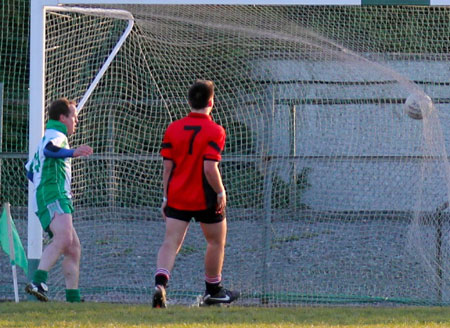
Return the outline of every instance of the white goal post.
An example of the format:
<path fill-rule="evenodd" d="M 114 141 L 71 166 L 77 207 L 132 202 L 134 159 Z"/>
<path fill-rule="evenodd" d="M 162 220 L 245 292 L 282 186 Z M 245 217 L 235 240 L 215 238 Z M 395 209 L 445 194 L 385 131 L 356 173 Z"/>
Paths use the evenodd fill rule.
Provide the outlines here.
<path fill-rule="evenodd" d="M 103 10 L 80 8 L 73 8 L 52 6 L 49 4 L 55 4 L 54 1 L 32 1 L 31 38 L 30 44 L 33 49 L 30 64 L 30 97 L 29 142 L 29 159 L 34 156 L 33 152 L 43 135 L 44 127 L 45 108 L 44 104 L 45 48 L 45 32 L 44 34 L 45 14 L 47 10 L 58 12 L 62 11 L 97 16 L 106 16 L 128 21 L 128 25 L 96 75 L 81 99 L 77 105 L 77 113 L 81 110 L 88 99 L 92 92 L 99 82 L 123 44 L 130 33 L 134 25 L 134 18 L 129 12 L 122 10 Z M 42 228 L 33 210 L 32 201 L 32 193 L 33 187 L 31 182 L 29 182 L 28 217 L 28 255 L 31 269 L 28 277 L 32 277 L 42 253 Z"/>

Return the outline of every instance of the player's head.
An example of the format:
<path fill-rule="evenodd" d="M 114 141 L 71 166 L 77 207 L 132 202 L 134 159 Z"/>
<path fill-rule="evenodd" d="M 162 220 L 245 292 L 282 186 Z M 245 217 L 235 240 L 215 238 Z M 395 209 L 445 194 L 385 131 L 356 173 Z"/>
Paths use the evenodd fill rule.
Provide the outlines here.
<path fill-rule="evenodd" d="M 207 108 L 212 108 L 214 103 L 214 83 L 209 80 L 196 80 L 190 88 L 188 92 L 188 100 L 191 107 L 195 110 L 199 110 Z"/>
<path fill-rule="evenodd" d="M 76 109 L 76 103 L 65 98 L 61 98 L 55 101 L 49 106 L 48 113 L 49 119 L 56 120 L 62 122 L 67 128 L 67 132 L 69 136 L 75 132 L 75 127 L 78 122 L 77 114 Z"/>

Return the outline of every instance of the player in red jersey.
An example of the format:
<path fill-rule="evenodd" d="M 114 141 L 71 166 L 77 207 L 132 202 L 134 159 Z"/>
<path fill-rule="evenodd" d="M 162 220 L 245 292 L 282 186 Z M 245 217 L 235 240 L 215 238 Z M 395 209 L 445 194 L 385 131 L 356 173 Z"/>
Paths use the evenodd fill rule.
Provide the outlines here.
<path fill-rule="evenodd" d="M 162 206 L 162 213 L 166 223 L 166 229 L 164 241 L 158 253 L 157 268 L 155 275 L 155 291 L 153 297 L 153 307 L 166 307 L 166 287 L 170 277 L 170 273 L 174 265 L 175 258 L 183 243 L 189 223 L 193 217 L 200 224 L 207 243 L 205 258 L 205 278 L 206 290 L 202 301 L 208 305 L 222 303 L 231 303 L 239 297 L 239 292 L 227 290 L 221 285 L 222 279 L 221 275 L 224 256 L 224 251 L 226 240 L 227 226 L 225 214 L 226 200 L 226 195 L 218 165 L 221 159 L 221 153 L 224 148 L 226 135 L 224 128 L 212 121 L 210 114 L 214 105 L 214 85 L 212 81 L 198 80 L 189 88 L 188 99 L 191 111 L 186 117 L 170 124 L 165 133 L 162 144 L 161 154 L 163 158 L 163 180 L 164 194 Z"/>

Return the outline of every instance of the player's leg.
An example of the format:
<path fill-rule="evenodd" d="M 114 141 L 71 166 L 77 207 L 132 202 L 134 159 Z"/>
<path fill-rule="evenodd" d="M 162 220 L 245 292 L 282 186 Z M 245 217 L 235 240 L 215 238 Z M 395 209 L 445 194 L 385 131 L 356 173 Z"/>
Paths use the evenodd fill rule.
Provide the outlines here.
<path fill-rule="evenodd" d="M 164 240 L 160 248 L 158 253 L 157 264 L 157 268 L 164 268 L 170 272 L 174 265 L 175 259 L 181 247 L 185 237 L 189 223 L 189 222 L 182 221 L 174 218 L 166 217 L 166 228 Z"/>
<path fill-rule="evenodd" d="M 62 268 L 65 279 L 67 289 L 77 289 L 79 282 L 79 269 L 81 254 L 81 247 L 79 239 L 76 230 L 72 227 L 72 243 L 65 250 L 63 254 L 64 255 L 64 259 L 62 263 Z"/>
<path fill-rule="evenodd" d="M 200 223 L 202 229 L 207 242 L 207 246 L 205 256 L 205 273 L 207 277 L 216 277 L 221 275 L 224 257 L 224 252 L 226 241 L 227 227 L 227 223 L 226 218 L 220 222 L 208 224 L 206 223 Z"/>
<path fill-rule="evenodd" d="M 25 289 L 27 293 L 34 295 L 39 301 L 48 301 L 47 293 L 48 289 L 46 284 L 49 270 L 53 267 L 56 262 L 63 253 L 65 248 L 72 243 L 72 217 L 70 213 L 74 210 L 69 204 L 69 203 L 56 201 L 55 202 L 46 206 L 46 211 L 41 211 L 40 222 L 47 222 L 47 228 L 49 228 L 49 233 L 52 238 L 50 243 L 44 250 L 41 257 L 38 268 L 34 274 L 32 282 L 27 285 Z"/>
<path fill-rule="evenodd" d="M 213 304 L 230 303 L 237 299 L 240 293 L 236 291 L 232 291 L 225 289 L 222 285 L 222 276 L 221 276 L 224 257 L 224 251 L 226 242 L 227 226 L 227 222 L 225 218 L 222 221 L 214 223 L 200 223 L 207 243 L 207 247 L 205 255 L 205 279 L 206 291 L 203 299 L 204 303 L 209 305 Z"/>
<path fill-rule="evenodd" d="M 81 300 L 80 292 L 78 288 L 79 282 L 79 270 L 81 254 L 81 247 L 79 239 L 75 229 L 72 227 L 72 243 L 63 251 L 64 259 L 62 263 L 62 270 L 65 278 L 66 288 L 66 300 L 69 302 L 80 302 Z"/>
<path fill-rule="evenodd" d="M 42 254 L 38 269 L 41 270 L 49 271 L 53 266 L 66 249 L 72 245 L 73 241 L 73 233 L 72 218 L 71 214 L 63 213 L 55 213 L 52 221 L 50 224 L 50 229 L 53 233 L 53 237 L 49 245 L 45 249 Z"/>
<path fill-rule="evenodd" d="M 189 224 L 189 222 L 168 217 L 166 219 L 166 228 L 164 240 L 159 250 L 157 260 L 157 270 L 155 274 L 155 292 L 153 298 L 153 307 L 166 307 L 166 302 L 165 289 L 170 278 L 170 273 L 173 268 L 176 256 L 178 253 L 183 243 Z"/>

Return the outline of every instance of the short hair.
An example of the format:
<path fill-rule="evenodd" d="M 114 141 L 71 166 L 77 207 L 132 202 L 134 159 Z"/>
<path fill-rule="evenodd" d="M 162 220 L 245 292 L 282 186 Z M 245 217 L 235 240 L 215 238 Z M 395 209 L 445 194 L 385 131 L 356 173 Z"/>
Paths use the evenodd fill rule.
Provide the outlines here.
<path fill-rule="evenodd" d="M 209 100 L 214 97 L 214 83 L 209 80 L 196 80 L 190 88 L 188 92 L 188 99 L 190 106 L 194 109 L 198 110 L 207 107 Z"/>
<path fill-rule="evenodd" d="M 70 112 L 70 107 L 68 106 L 77 104 L 73 101 L 71 101 L 66 98 L 61 98 L 52 102 L 48 109 L 48 113 L 49 119 L 55 120 L 59 120 L 60 116 L 60 115 L 69 116 Z"/>

